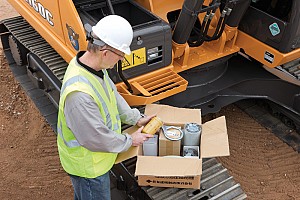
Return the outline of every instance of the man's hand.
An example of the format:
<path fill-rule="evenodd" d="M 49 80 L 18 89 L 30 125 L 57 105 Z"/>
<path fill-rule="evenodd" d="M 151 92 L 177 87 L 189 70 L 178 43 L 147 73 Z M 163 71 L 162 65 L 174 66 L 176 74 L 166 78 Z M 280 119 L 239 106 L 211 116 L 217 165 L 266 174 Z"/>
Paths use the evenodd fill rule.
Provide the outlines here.
<path fill-rule="evenodd" d="M 140 126 L 145 126 L 152 118 L 156 116 L 156 114 L 152 115 L 143 117 L 140 118 L 136 124 L 137 126 L 142 127 Z"/>
<path fill-rule="evenodd" d="M 148 139 L 153 137 L 153 135 L 149 134 L 145 134 L 141 132 L 144 127 L 143 126 L 141 127 L 135 132 L 131 134 L 132 140 L 132 146 L 138 146 L 143 144 L 145 140 L 146 142 Z"/>

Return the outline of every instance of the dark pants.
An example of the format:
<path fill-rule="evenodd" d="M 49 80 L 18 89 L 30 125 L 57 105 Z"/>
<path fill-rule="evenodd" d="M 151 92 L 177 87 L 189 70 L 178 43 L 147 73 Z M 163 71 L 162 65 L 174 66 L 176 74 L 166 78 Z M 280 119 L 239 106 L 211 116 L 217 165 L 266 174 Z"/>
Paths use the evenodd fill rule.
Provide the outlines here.
<path fill-rule="evenodd" d="M 74 190 L 74 200 L 109 200 L 111 199 L 110 190 L 110 181 L 109 172 L 107 172 L 107 173 L 98 177 L 94 178 L 85 178 L 72 175 L 70 175 L 70 176 Z"/>

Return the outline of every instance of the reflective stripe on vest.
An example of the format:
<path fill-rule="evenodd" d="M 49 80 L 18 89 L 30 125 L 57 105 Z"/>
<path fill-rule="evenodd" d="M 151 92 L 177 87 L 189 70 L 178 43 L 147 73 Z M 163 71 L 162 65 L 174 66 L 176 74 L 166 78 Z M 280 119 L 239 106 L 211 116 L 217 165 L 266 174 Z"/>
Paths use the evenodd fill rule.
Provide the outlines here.
<path fill-rule="evenodd" d="M 66 140 L 63 135 L 62 132 L 62 128 L 61 121 L 59 124 L 58 122 L 57 131 L 59 135 L 63 140 L 66 146 L 70 148 L 81 146 L 77 140 L 76 139 L 74 140 L 66 141 Z"/>

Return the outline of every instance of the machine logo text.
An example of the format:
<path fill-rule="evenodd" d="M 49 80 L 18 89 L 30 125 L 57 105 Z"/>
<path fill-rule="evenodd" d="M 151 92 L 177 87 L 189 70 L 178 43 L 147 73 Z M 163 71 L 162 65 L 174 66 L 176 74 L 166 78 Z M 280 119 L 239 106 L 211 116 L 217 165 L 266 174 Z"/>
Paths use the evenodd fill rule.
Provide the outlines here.
<path fill-rule="evenodd" d="M 52 26 L 54 26 L 54 24 L 52 20 L 53 18 L 53 16 L 49 10 L 47 9 L 40 3 L 35 0 L 25 0 L 30 6 L 46 20 L 47 20 L 48 23 Z"/>

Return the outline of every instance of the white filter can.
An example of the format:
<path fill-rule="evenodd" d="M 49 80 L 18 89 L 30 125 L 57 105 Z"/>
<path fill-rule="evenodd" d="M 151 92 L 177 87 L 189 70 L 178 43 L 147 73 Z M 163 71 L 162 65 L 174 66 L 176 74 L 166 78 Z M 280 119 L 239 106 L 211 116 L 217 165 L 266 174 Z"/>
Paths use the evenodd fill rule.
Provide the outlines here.
<path fill-rule="evenodd" d="M 158 154 L 158 135 L 154 135 L 153 137 L 148 139 L 148 140 L 143 143 L 143 155 L 146 156 L 157 156 Z"/>
<path fill-rule="evenodd" d="M 200 142 L 200 138 L 202 129 L 200 125 L 196 123 L 187 123 L 189 124 L 185 124 L 184 129 L 183 145 L 186 146 L 199 146 Z"/>

